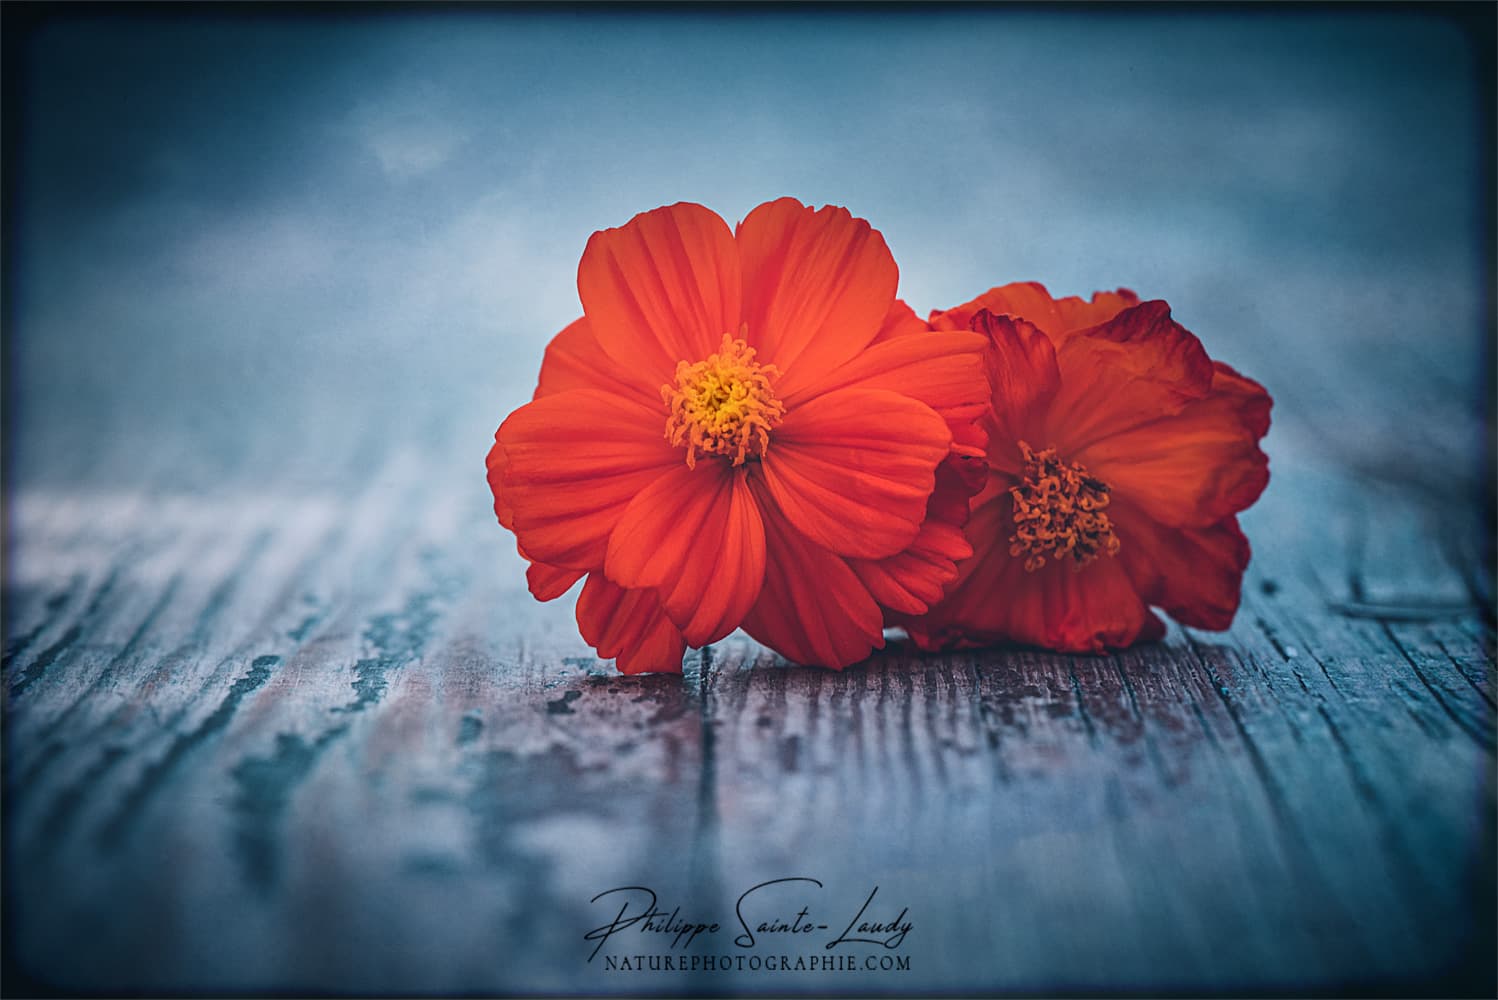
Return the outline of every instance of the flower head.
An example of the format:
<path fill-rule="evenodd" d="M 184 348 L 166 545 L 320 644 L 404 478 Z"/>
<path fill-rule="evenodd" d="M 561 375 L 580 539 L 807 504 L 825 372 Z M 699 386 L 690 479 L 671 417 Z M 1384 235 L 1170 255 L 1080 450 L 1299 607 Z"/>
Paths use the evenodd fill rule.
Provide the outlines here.
<path fill-rule="evenodd" d="M 760 205 L 734 229 L 701 205 L 683 203 L 651 211 L 590 238 L 577 275 L 584 313 L 548 345 L 535 398 L 503 421 L 487 461 L 498 520 L 515 532 L 533 595 L 550 600 L 587 576 L 576 610 L 583 638 L 626 672 L 680 671 L 683 648 L 713 642 L 739 627 L 793 660 L 841 668 L 881 646 L 886 615 L 923 613 L 956 576 L 956 563 L 972 552 L 962 535 L 970 494 L 982 485 L 982 420 L 990 407 L 984 338 L 966 330 L 934 333 L 894 296 L 899 272 L 880 234 L 842 208 L 814 210 L 788 198 Z"/>
<path fill-rule="evenodd" d="M 1128 290 L 1054 300 L 1039 283 L 999 287 L 960 307 L 931 314 L 931 326 L 939 330 L 972 329 L 990 339 L 994 405 L 989 431 L 987 483 L 972 499 L 967 533 L 974 550 L 945 599 L 906 628 L 926 648 L 1008 640 L 1065 651 L 1099 651 L 1162 636 L 1165 628 L 1149 607 L 1159 607 L 1185 625 L 1225 630 L 1234 618 L 1250 550 L 1235 516 L 1255 501 L 1268 483 L 1268 462 L 1258 443 L 1268 430 L 1271 399 L 1260 385 L 1208 357 L 1195 336 L 1174 321 L 1164 301 L 1143 302 Z"/>

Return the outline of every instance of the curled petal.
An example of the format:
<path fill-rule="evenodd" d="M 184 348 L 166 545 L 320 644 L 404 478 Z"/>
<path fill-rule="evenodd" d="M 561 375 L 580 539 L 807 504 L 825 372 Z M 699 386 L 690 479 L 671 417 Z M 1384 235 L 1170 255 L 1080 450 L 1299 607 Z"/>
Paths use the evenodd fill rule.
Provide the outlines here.
<path fill-rule="evenodd" d="M 971 556 L 972 549 L 962 529 L 968 518 L 969 499 L 986 480 L 986 468 L 981 451 L 955 450 L 937 469 L 935 487 L 928 502 L 925 518 L 915 539 L 906 550 L 880 560 L 851 559 L 848 564 L 877 602 L 890 611 L 903 615 L 921 615 L 942 598 L 945 588 L 957 577 L 957 564 Z"/>
<path fill-rule="evenodd" d="M 756 207 L 737 228 L 737 241 L 742 260 L 744 313 L 750 345 L 757 347 L 764 362 L 776 365 L 782 374 L 778 389 L 784 397 L 793 394 L 808 381 L 856 356 L 878 333 L 894 299 L 899 272 L 881 234 L 843 208 L 828 206 L 816 211 L 791 198 L 783 198 Z"/>
<path fill-rule="evenodd" d="M 946 457 L 952 438 L 946 424 L 931 408 L 907 396 L 886 390 L 846 389 L 813 398 L 787 414 L 761 464 L 765 483 L 791 525 L 813 542 L 840 555 L 879 559 L 907 548 L 915 537 L 933 487 L 936 466 Z"/>
<path fill-rule="evenodd" d="M 1168 304 L 1153 300 L 1124 311 L 1107 323 L 1073 335 L 1057 348 L 1056 360 L 1062 381 L 1047 413 L 1046 443 L 1074 455 L 1095 441 L 1168 415 L 1179 413 L 1186 405 L 1209 395 L 1214 367 L 1195 336 L 1172 320 Z"/>
<path fill-rule="evenodd" d="M 1027 438 L 1059 390 L 1060 376 L 1052 341 L 1031 323 L 983 310 L 972 319 L 972 329 L 986 338 L 992 347 L 988 357 L 988 377 L 993 386 L 993 404 L 994 424 L 991 434 L 992 440 L 1012 442 Z"/>
<path fill-rule="evenodd" d="M 1184 625 L 1213 630 L 1228 629 L 1240 604 L 1242 579 L 1252 553 L 1234 515 L 1205 528 L 1172 529 L 1161 525 L 1120 503 L 1114 513 L 1121 535 L 1128 540 L 1118 553 L 1137 590 L 1148 603 L 1158 606 Z"/>
<path fill-rule="evenodd" d="M 497 458 L 491 450 L 490 480 L 500 521 L 514 530 L 527 557 L 561 567 L 591 571 L 602 564 L 609 536 L 630 502 L 661 475 L 681 464 L 680 453 L 664 440 L 662 414 L 632 399 L 595 389 L 568 391 L 540 398 L 516 410 L 500 427 L 496 439 Z"/>
<path fill-rule="evenodd" d="M 700 462 L 693 469 L 681 463 L 643 489 L 628 505 L 609 540 L 604 568 L 609 578 L 631 589 L 657 589 L 663 608 L 693 647 L 716 641 L 737 628 L 759 594 L 765 572 L 765 535 L 759 509 L 747 486 L 744 470 L 717 459 Z"/>
<path fill-rule="evenodd" d="M 699 204 L 680 203 L 637 215 L 621 228 L 599 231 L 590 238 L 579 266 L 578 289 L 591 331 L 604 352 L 621 368 L 641 372 L 641 377 L 659 387 L 669 381 L 679 361 L 697 361 L 709 355 L 725 333 L 737 333 L 740 326 L 740 276 L 738 252 L 727 224 L 716 214 Z"/>
<path fill-rule="evenodd" d="M 1212 395 L 1238 400 L 1237 409 L 1251 435 L 1256 439 L 1262 439 L 1269 430 L 1272 399 L 1262 385 L 1254 380 L 1242 375 L 1224 362 L 1214 362 L 1214 375 L 1212 385 Z"/>
<path fill-rule="evenodd" d="M 1077 459 L 1112 487 L 1115 495 L 1136 505 L 1149 517 L 1171 526 L 1209 526 L 1252 505 L 1265 488 L 1269 479 L 1268 459 L 1257 442 L 1268 427 L 1270 398 L 1261 387 L 1220 364 L 1214 373 L 1211 395 L 1188 404 L 1178 413 L 1103 438 L 1077 454 Z"/>
<path fill-rule="evenodd" d="M 686 645 L 683 636 L 663 610 L 654 592 L 647 590 L 627 590 L 607 580 L 601 573 L 590 574 L 577 603 L 576 617 L 582 637 L 604 659 L 615 659 L 619 670 L 626 674 L 653 672 L 680 673 Z"/>
<path fill-rule="evenodd" d="M 991 289 L 975 299 L 951 309 L 931 313 L 931 325 L 937 329 L 970 329 L 973 318 L 982 311 L 1026 320 L 1059 344 L 1071 334 L 1107 322 L 1124 310 L 1139 304 L 1138 296 L 1126 288 L 1111 292 L 1096 292 L 1089 301 L 1076 296 L 1053 299 L 1043 284 L 1036 282 L 1019 282 Z"/>

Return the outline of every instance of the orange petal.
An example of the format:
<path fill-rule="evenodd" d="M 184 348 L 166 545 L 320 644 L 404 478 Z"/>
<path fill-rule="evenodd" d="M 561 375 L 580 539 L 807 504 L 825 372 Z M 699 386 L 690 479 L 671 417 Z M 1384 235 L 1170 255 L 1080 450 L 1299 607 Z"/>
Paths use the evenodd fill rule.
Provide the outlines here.
<path fill-rule="evenodd" d="M 1256 439 L 1264 437 L 1269 429 L 1272 400 L 1264 387 L 1252 379 L 1245 377 L 1223 362 L 1215 361 L 1212 394 L 1227 396 L 1239 400 L 1239 412 L 1250 432 Z"/>
<path fill-rule="evenodd" d="M 933 333 L 923 329 L 919 333 L 878 341 L 845 364 L 819 378 L 792 395 L 781 397 L 790 410 L 820 395 L 848 388 L 890 390 L 923 402 L 951 425 L 975 422 L 989 413 L 991 393 L 987 372 L 987 341 L 977 334 L 960 332 Z"/>
<path fill-rule="evenodd" d="M 1190 403 L 1181 412 L 1105 437 L 1075 455 L 1093 475 L 1108 483 L 1116 497 L 1137 505 L 1147 516 L 1170 526 L 1207 526 L 1250 506 L 1269 482 L 1268 459 L 1257 443 L 1267 429 L 1271 400 L 1261 386 L 1220 365 L 1214 373 L 1211 395 Z"/>
<path fill-rule="evenodd" d="M 498 433 L 496 433 L 496 442 L 491 447 L 486 458 L 487 479 L 493 496 L 495 513 L 500 525 L 513 531 L 513 510 L 505 499 L 501 485 L 508 463 L 504 450 L 498 442 Z"/>
<path fill-rule="evenodd" d="M 972 319 L 973 329 L 987 338 L 992 347 L 988 360 L 988 378 L 992 382 L 995 426 L 991 436 L 998 441 L 1014 442 L 1031 436 L 1031 430 L 1059 389 L 1060 379 L 1055 352 L 1050 339 L 1031 323 L 983 310 Z"/>
<path fill-rule="evenodd" d="M 994 499 L 974 505 L 965 532 L 974 554 L 958 566 L 958 579 L 948 590 L 945 599 L 937 604 L 922 618 L 905 623 L 906 631 L 921 648 L 930 649 L 1002 641 L 1005 623 L 1004 609 L 1011 596 L 994 588 L 1003 580 L 1013 561 L 1008 556 L 1007 532 L 1012 532 L 1009 495 L 994 491 Z"/>
<path fill-rule="evenodd" d="M 749 492 L 744 471 L 718 459 L 704 460 L 693 470 L 678 460 L 678 465 L 645 488 L 629 504 L 608 542 L 605 568 L 609 577 L 625 587 L 658 589 L 663 607 L 694 647 L 716 641 L 737 628 L 759 594 L 764 575 L 765 555 L 764 531 L 757 504 Z"/>
<path fill-rule="evenodd" d="M 906 615 L 922 615 L 943 596 L 944 590 L 957 577 L 957 565 L 973 553 L 962 529 L 968 518 L 969 499 L 983 484 L 987 477 L 987 468 L 981 452 L 971 454 L 953 453 L 937 468 L 935 485 L 927 506 L 926 516 L 914 541 L 906 550 L 881 560 L 849 560 L 849 565 L 877 602 L 887 609 Z"/>
<path fill-rule="evenodd" d="M 932 312 L 931 325 L 937 329 L 969 329 L 973 318 L 981 311 L 987 310 L 997 315 L 1024 319 L 1038 328 L 1058 344 L 1071 334 L 1109 321 L 1122 311 L 1139 303 L 1138 296 L 1127 288 L 1112 292 L 1095 292 L 1090 301 L 1073 296 L 1054 300 L 1044 286 L 1037 282 L 1021 282 L 994 288 L 975 299 L 949 310 Z"/>
<path fill-rule="evenodd" d="M 574 389 L 601 388 L 628 396 L 636 396 L 643 402 L 654 405 L 660 403 L 660 388 L 665 382 L 654 382 L 643 376 L 637 368 L 621 366 L 605 353 L 594 336 L 587 320 L 584 316 L 571 323 L 553 338 L 546 348 L 534 397 L 538 398 Z"/>
<path fill-rule="evenodd" d="M 681 633 L 662 609 L 655 593 L 649 590 L 628 590 L 609 581 L 599 572 L 590 574 L 577 603 L 576 617 L 582 637 L 604 659 L 616 659 L 617 668 L 624 674 L 655 673 L 681 673 L 686 643 Z"/>
<path fill-rule="evenodd" d="M 623 227 L 595 232 L 586 246 L 578 271 L 579 292 L 591 330 L 602 349 L 615 363 L 657 386 L 669 383 L 679 361 L 699 361 L 712 353 L 725 333 L 737 334 L 740 327 L 740 275 L 737 250 L 726 222 L 702 205 L 680 203 L 637 215 Z"/>
<path fill-rule="evenodd" d="M 1160 607 L 1183 624 L 1204 629 L 1223 630 L 1230 626 L 1240 604 L 1242 579 L 1252 553 L 1234 515 L 1206 528 L 1175 529 L 1162 526 L 1123 503 L 1111 508 L 1122 545 L 1118 554 L 1138 591 L 1147 602 Z"/>
<path fill-rule="evenodd" d="M 1073 335 L 1058 347 L 1056 357 L 1061 378 L 1060 387 L 1049 408 L 1044 442 L 1029 442 L 1036 447 L 1056 445 L 1062 453 L 1074 456 L 1095 441 L 1171 414 L 1209 394 L 1214 367 L 1196 337 L 1171 319 L 1168 305 L 1162 301 L 1153 301 L 1125 310 L 1106 324 Z"/>
<path fill-rule="evenodd" d="M 896 299 L 887 312 L 879 331 L 871 343 L 876 343 L 895 338 L 930 332 L 930 325 L 925 321 L 920 319 L 911 307 L 901 299 Z"/>
<path fill-rule="evenodd" d="M 626 397 L 596 389 L 566 391 L 538 399 L 516 410 L 498 430 L 496 447 L 504 452 L 499 462 L 491 464 L 491 484 L 496 484 L 496 509 L 507 513 L 520 544 L 529 558 L 567 568 L 589 570 L 602 565 L 608 538 L 629 502 L 664 473 L 681 465 L 681 454 L 664 440 L 664 413 Z"/>
<path fill-rule="evenodd" d="M 897 553 L 914 541 L 934 484 L 935 469 L 948 452 L 952 437 L 945 422 L 927 405 L 889 390 L 845 389 L 817 397 L 786 413 L 761 463 L 764 481 L 790 524 L 814 542 L 840 555 L 879 559 Z"/>
<path fill-rule="evenodd" d="M 531 562 L 527 570 L 527 581 L 530 592 L 539 601 L 549 601 L 564 595 L 580 579 L 584 576 L 584 571 L 564 568 L 538 562 Z"/>
<path fill-rule="evenodd" d="M 764 588 L 742 625 L 751 636 L 794 662 L 840 669 L 867 657 L 872 650 L 884 646 L 881 610 L 845 560 L 810 542 L 788 524 L 760 483 L 754 485 L 765 511 L 766 566 Z"/>
<path fill-rule="evenodd" d="M 1050 561 L 1032 573 L 1024 569 L 1024 559 L 1010 556 L 1008 537 L 1013 533 L 1012 506 L 1002 497 L 975 509 L 967 530 L 975 556 L 959 568 L 960 578 L 947 597 L 926 618 L 906 628 L 923 649 L 1010 641 L 1066 652 L 1100 652 L 1163 636 L 1163 625 L 1147 609 L 1118 558 L 1105 556 L 1077 569 L 1072 563 Z"/>
<path fill-rule="evenodd" d="M 776 387 L 783 399 L 810 381 L 852 358 L 876 336 L 893 302 L 899 273 L 882 236 L 863 219 L 856 219 L 845 209 L 828 205 L 817 212 L 789 197 L 757 206 L 736 229 L 743 267 L 744 311 L 750 345 L 758 348 L 761 361 L 778 366 L 782 376 Z"/>

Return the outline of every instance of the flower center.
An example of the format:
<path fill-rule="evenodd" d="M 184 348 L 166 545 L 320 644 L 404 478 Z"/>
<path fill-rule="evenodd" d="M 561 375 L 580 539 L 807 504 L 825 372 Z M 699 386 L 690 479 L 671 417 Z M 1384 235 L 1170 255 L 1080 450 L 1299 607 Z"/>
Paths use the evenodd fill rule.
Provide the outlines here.
<path fill-rule="evenodd" d="M 1026 555 L 1025 569 L 1032 572 L 1044 565 L 1047 554 L 1059 561 L 1070 556 L 1079 568 L 1106 552 L 1110 557 L 1118 552 L 1121 544 L 1105 511 L 1110 501 L 1108 484 L 1090 476 L 1082 464 L 1061 462 L 1054 447 L 1036 453 L 1024 440 L 1018 444 L 1026 462 L 1022 484 L 1011 487 L 1015 532 L 1010 538 L 1010 556 Z"/>
<path fill-rule="evenodd" d="M 726 333 L 717 353 L 693 365 L 685 361 L 678 363 L 673 383 L 662 386 L 661 393 L 669 408 L 665 436 L 671 444 L 687 446 L 686 465 L 694 468 L 698 453 L 732 456 L 732 465 L 742 465 L 748 458 L 762 456 L 769 444 L 769 431 L 779 424 L 786 411 L 771 387 L 771 379 L 780 376 L 776 366 L 756 363 L 754 348 Z"/>

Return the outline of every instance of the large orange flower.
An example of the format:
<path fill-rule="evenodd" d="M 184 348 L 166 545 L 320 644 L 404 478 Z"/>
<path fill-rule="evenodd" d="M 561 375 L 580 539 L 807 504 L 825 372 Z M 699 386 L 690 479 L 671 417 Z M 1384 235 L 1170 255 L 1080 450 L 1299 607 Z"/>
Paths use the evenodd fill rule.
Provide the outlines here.
<path fill-rule="evenodd" d="M 972 329 L 990 338 L 995 407 L 989 428 L 989 482 L 973 499 L 968 534 L 975 550 L 946 599 L 921 620 L 904 623 L 916 642 L 926 648 L 1007 640 L 1067 651 L 1100 651 L 1163 635 L 1164 625 L 1148 608 L 1159 607 L 1184 624 L 1217 631 L 1228 627 L 1239 605 L 1241 582 L 1251 552 L 1235 516 L 1256 500 L 1268 482 L 1268 463 L 1258 444 L 1268 429 L 1271 399 L 1260 385 L 1208 357 L 1195 336 L 1172 320 L 1164 301 L 1143 302 L 1128 290 L 1055 300 L 1036 282 L 997 287 L 968 303 L 930 316 L 934 330 Z"/>
<path fill-rule="evenodd" d="M 553 599 L 587 575 L 576 611 L 582 637 L 625 672 L 680 671 L 683 648 L 714 642 L 739 627 L 792 660 L 841 668 L 882 645 L 885 613 L 920 614 L 939 597 L 971 550 L 961 534 L 969 495 L 983 484 L 981 421 L 989 408 L 984 338 L 967 331 L 934 333 L 895 297 L 898 271 L 880 233 L 842 208 L 811 209 L 790 198 L 759 205 L 735 230 L 701 205 L 682 203 L 638 215 L 623 227 L 593 234 L 578 267 L 583 314 L 548 345 L 535 398 L 503 421 L 486 464 L 500 522 L 515 532 L 534 596 Z"/>

